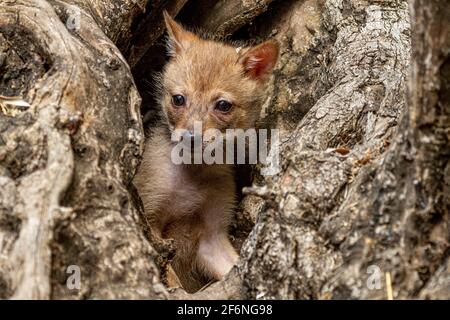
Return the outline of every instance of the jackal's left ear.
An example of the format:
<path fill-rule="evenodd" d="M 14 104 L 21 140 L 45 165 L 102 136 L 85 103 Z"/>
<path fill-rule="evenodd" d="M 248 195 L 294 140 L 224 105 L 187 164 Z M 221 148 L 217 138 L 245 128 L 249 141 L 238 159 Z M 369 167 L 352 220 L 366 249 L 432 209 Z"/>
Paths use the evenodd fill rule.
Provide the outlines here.
<path fill-rule="evenodd" d="M 277 61 L 279 53 L 279 45 L 277 41 L 273 40 L 269 40 L 254 47 L 249 48 L 245 49 L 240 60 L 244 67 L 245 72 L 250 76 L 255 79 L 260 80 L 265 79 L 272 71 Z"/>
<path fill-rule="evenodd" d="M 165 22 L 169 37 L 169 53 L 173 56 L 179 54 L 183 51 L 188 49 L 197 38 L 195 34 L 186 30 L 179 24 L 165 11 L 163 13 Z"/>

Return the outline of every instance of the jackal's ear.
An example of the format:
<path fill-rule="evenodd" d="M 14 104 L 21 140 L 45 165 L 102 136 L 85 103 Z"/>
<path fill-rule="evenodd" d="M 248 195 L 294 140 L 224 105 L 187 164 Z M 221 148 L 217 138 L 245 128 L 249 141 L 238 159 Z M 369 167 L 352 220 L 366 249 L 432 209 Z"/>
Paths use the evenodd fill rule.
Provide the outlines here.
<path fill-rule="evenodd" d="M 180 53 L 185 50 L 189 48 L 193 42 L 197 39 L 196 35 L 186 30 L 179 24 L 164 10 L 163 14 L 165 22 L 169 37 L 169 44 L 168 42 L 169 50 L 169 54 L 173 56 Z"/>
<path fill-rule="evenodd" d="M 277 61 L 279 53 L 279 46 L 277 40 L 269 40 L 256 46 L 244 49 L 240 62 L 243 64 L 245 72 L 251 77 L 258 80 L 262 80 L 266 78 L 272 71 Z"/>

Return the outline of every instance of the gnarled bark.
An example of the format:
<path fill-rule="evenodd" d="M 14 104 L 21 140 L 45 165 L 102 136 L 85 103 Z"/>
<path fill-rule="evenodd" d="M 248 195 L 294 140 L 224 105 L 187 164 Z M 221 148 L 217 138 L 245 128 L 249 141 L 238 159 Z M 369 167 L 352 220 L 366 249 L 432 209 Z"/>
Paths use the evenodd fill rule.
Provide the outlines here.
<path fill-rule="evenodd" d="M 0 298 L 155 298 L 190 299 L 231 298 L 282 299 L 449 298 L 450 118 L 450 27 L 444 23 L 450 16 L 450 8 L 445 0 L 391 0 L 186 1 L 2 0 L 0 4 L 0 95 L 24 100 L 31 107 L 15 107 L 3 101 L 0 116 Z M 260 126 L 281 129 L 281 172 L 271 177 L 256 176 L 239 207 L 232 231 L 237 247 L 242 245 L 240 264 L 224 279 L 190 296 L 181 289 L 169 291 L 161 284 L 157 263 L 168 260 L 164 247 L 146 238 L 146 223 L 131 181 L 142 154 L 144 137 L 140 112 L 141 100 L 134 81 L 138 81 L 144 100 L 144 110 L 158 111 L 145 83 L 152 80 L 148 75 L 164 63 L 162 19 L 160 13 L 166 8 L 187 25 L 236 40 L 257 40 L 275 36 L 281 44 L 281 56 L 270 89 Z M 67 267 L 74 265 L 81 269 L 81 288 L 69 289 Z"/>
<path fill-rule="evenodd" d="M 128 40 L 130 23 L 138 8 L 136 1 L 116 1 L 114 5 L 101 1 L 25 1 L 1 1 L 0 6 L 0 34 L 3 60 L 0 90 L 1 94 L 18 95 L 31 104 L 30 109 L 11 118 L 0 116 L 1 137 L 0 152 L 1 181 L 0 268 L 0 297 L 40 299 L 72 297 L 85 298 L 136 298 L 163 297 L 164 289 L 158 287 L 158 272 L 151 259 L 153 250 L 140 231 L 138 214 L 131 201 L 128 185 L 138 163 L 137 158 L 143 149 L 143 132 L 139 113 L 140 99 L 128 66 L 117 48 L 107 35 L 117 43 Z M 78 265 L 81 271 L 81 290 L 71 290 L 66 287 L 66 271 L 69 265 Z"/>

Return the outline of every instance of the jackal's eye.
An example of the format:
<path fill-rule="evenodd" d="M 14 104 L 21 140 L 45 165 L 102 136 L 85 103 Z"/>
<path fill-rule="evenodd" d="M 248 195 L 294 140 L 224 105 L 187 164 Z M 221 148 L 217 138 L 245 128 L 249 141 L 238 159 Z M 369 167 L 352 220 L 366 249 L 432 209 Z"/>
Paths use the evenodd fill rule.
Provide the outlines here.
<path fill-rule="evenodd" d="M 220 100 L 216 103 L 215 108 L 215 109 L 220 111 L 223 112 L 227 112 L 231 110 L 232 106 L 233 105 L 229 102 L 224 100 Z"/>
<path fill-rule="evenodd" d="M 185 103 L 185 97 L 182 95 L 173 95 L 172 98 L 172 102 L 174 106 L 180 107 L 184 105 Z"/>

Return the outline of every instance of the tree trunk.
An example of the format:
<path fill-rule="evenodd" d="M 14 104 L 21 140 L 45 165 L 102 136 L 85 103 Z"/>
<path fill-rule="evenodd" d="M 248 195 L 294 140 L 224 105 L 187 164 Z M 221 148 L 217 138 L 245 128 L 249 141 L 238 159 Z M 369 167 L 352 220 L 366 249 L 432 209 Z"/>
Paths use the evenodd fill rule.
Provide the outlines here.
<path fill-rule="evenodd" d="M 136 2 L 131 0 L 115 1 L 115 7 L 100 1 L 9 1 L 1 0 L 0 5 L 0 41 L 2 61 L 0 92 L 6 96 L 20 96 L 31 104 L 31 108 L 12 117 L 0 116 L 1 219 L 0 225 L 0 298 L 39 299 L 71 297 L 78 298 L 155 298 L 164 296 L 165 290 L 159 285 L 157 269 L 150 258 L 155 253 L 142 234 L 138 213 L 131 200 L 129 184 L 138 163 L 137 159 L 143 148 L 143 132 L 139 111 L 140 99 L 128 66 L 114 43 L 127 42 L 130 36 L 129 30 L 134 16 L 145 7 L 145 1 Z M 77 265 L 81 272 L 81 290 L 69 290 L 66 285 L 67 267 Z"/>
<path fill-rule="evenodd" d="M 450 298 L 449 221 L 450 195 L 450 27 L 443 22 L 450 18 L 450 8 L 445 0 L 395 0 L 188 1 L 0 0 L 0 245 L 0 298 L 32 299 L 67 298 L 150 298 L 355 299 Z M 246 188 L 232 230 L 236 246 L 242 246 L 240 263 L 226 278 L 191 296 L 180 289 L 170 292 L 162 285 L 159 267 L 170 255 L 170 248 L 162 247 L 147 237 L 145 216 L 131 181 L 143 151 L 144 132 L 140 115 L 141 99 L 143 112 L 156 110 L 147 83 L 152 81 L 150 74 L 164 64 L 162 10 L 166 9 L 188 25 L 238 40 L 259 40 L 274 36 L 281 44 L 281 55 L 270 89 L 260 126 L 281 129 L 281 172 L 269 178 L 255 173 L 252 188 Z"/>

